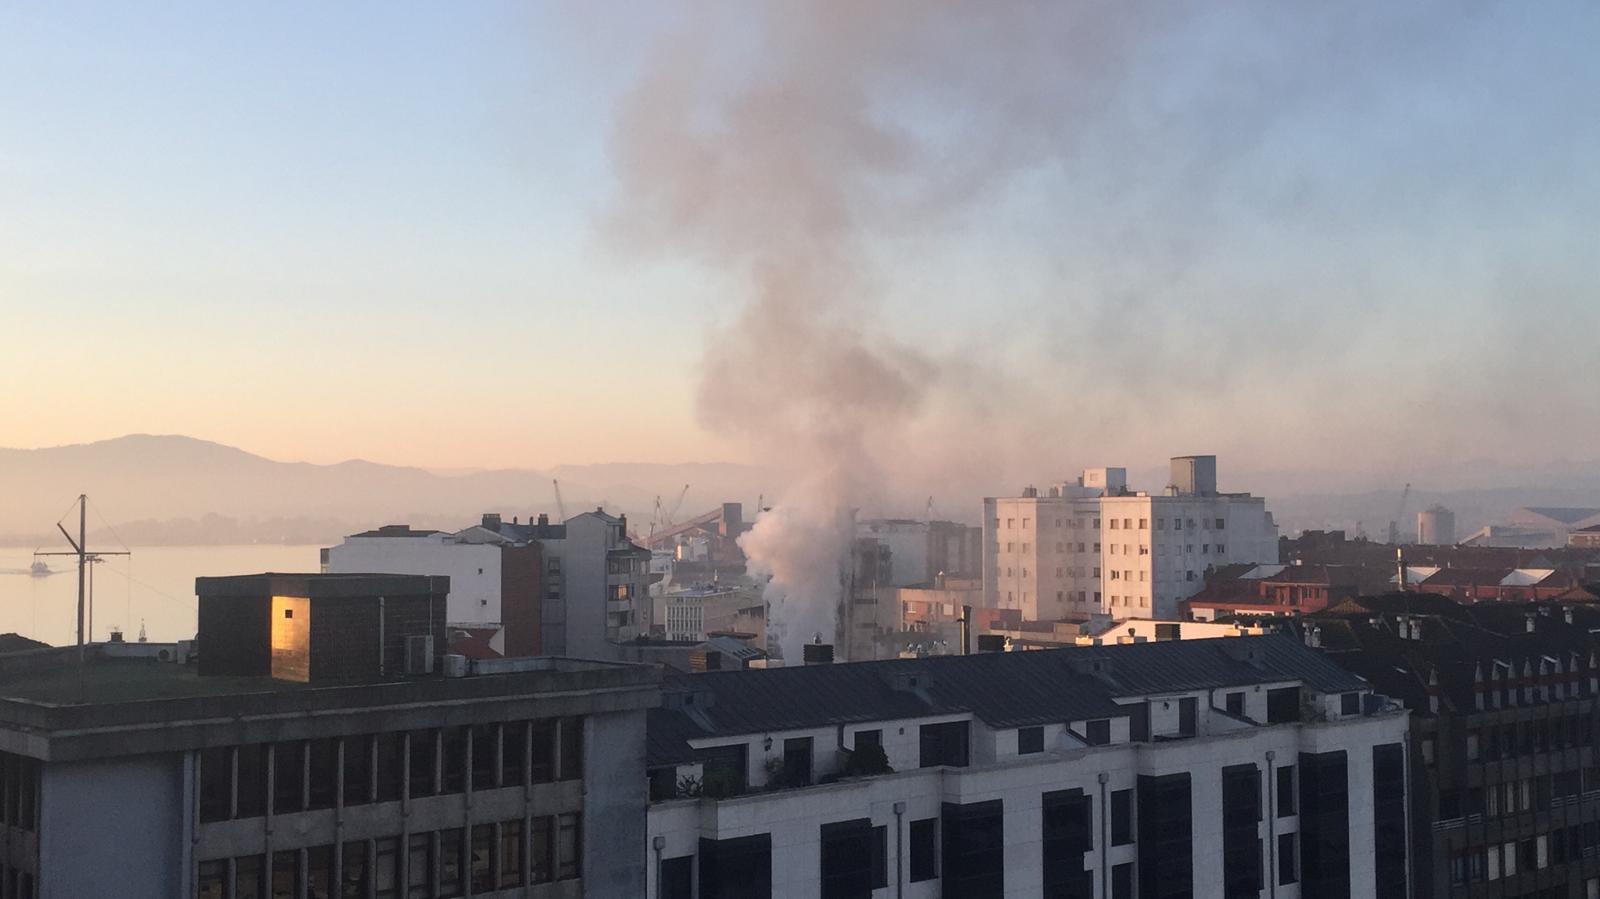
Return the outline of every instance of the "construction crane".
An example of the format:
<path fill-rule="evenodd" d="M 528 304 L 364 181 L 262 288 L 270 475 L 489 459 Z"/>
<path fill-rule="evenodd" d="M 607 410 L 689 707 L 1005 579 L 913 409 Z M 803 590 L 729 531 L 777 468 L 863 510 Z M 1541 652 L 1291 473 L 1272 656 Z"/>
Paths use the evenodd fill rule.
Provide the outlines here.
<path fill-rule="evenodd" d="M 1403 520 L 1411 488 L 1411 484 L 1407 482 L 1404 487 L 1395 517 L 1389 522 L 1388 541 L 1391 545 L 1398 545 L 1400 541 L 1399 521 Z"/>
<path fill-rule="evenodd" d="M 566 510 L 559 486 L 559 481 L 556 479 L 552 479 L 555 499 L 559 516 L 561 521 L 565 522 L 567 518 Z"/>
<path fill-rule="evenodd" d="M 681 509 L 687 494 L 690 488 L 690 484 L 685 484 L 678 496 L 669 509 L 666 510 L 663 515 L 663 524 L 667 527 L 673 526 L 676 522 L 677 515 Z"/>

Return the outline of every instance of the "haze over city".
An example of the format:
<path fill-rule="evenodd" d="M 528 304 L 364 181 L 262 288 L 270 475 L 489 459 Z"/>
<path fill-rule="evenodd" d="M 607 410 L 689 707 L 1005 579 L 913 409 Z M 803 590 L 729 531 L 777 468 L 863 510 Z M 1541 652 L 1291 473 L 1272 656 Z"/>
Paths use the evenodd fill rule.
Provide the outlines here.
<path fill-rule="evenodd" d="M 1600 165 L 1600 5 L 1591 0 L 1175 3 L 1144 0 L 738 0 L 216 3 L 0 0 L 0 896 L 4 899 L 1301 899 L 1600 898 Z"/>
<path fill-rule="evenodd" d="M 936 481 L 983 458 L 994 489 L 1107 462 L 1157 466 L 1172 451 L 1219 452 L 1234 472 L 1336 472 L 1339 488 L 1390 487 L 1474 459 L 1516 468 L 1590 458 L 1600 419 L 1587 344 L 1597 325 L 1593 223 L 1600 206 L 1600 68 L 1587 51 L 1598 24 L 1592 4 L 1424 4 L 1362 9 L 1246 4 L 1204 12 L 1118 6 L 739 4 L 445 7 L 290 3 L 248 10 L 193 3 L 144 8 L 81 4 L 0 7 L 1 302 L 8 328 L 0 446 L 43 447 L 142 433 L 184 433 L 286 461 L 362 460 L 445 469 L 546 467 L 564 463 L 725 461 L 803 466 L 840 447 L 790 438 L 830 427 L 863 434 L 858 451 L 880 466 L 887 446 L 917 446 L 897 475 Z"/>

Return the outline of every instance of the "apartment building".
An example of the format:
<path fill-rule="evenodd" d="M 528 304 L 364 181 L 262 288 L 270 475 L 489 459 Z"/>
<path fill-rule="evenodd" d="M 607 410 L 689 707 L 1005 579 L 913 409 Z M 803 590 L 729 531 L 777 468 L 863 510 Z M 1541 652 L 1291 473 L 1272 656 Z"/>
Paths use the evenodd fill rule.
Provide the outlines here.
<path fill-rule="evenodd" d="M 1304 640 L 1411 709 L 1412 852 L 1417 897 L 1591 897 L 1600 894 L 1600 763 L 1595 744 L 1600 721 L 1600 610 L 1592 605 L 1543 602 L 1460 605 L 1436 596 L 1406 593 L 1349 600 L 1301 621 Z"/>
<path fill-rule="evenodd" d="M 1157 494 L 1129 490 L 1125 468 L 1087 469 L 1075 483 L 1055 485 L 1042 494 L 1035 488 L 1025 488 L 1021 497 L 985 498 L 984 543 L 985 606 L 1018 609 L 1027 620 L 1085 619 L 1099 612 L 1117 617 L 1178 618 L 1179 603 L 1201 589 L 1207 570 L 1234 563 L 1273 563 L 1278 557 L 1278 529 L 1262 497 L 1218 492 L 1214 456 L 1184 456 L 1171 459 L 1171 481 Z"/>
<path fill-rule="evenodd" d="M 131 657 L 115 644 L 90 646 L 82 663 L 75 648 L 0 655 L 0 894 L 11 898 L 285 899 L 441 897 L 556 897 L 644 895 L 646 792 L 641 780 L 611 776 L 644 765 L 645 708 L 659 702 L 659 674 L 647 667 L 550 659 L 501 660 L 445 671 L 442 647 L 446 584 L 443 578 L 393 576 L 261 575 L 199 579 L 200 631 L 196 642 Z"/>
<path fill-rule="evenodd" d="M 1289 636 L 1269 635 L 707 673 L 669 678 L 648 722 L 650 893 L 660 899 L 905 899 L 1015 897 L 1406 897 L 1406 712 L 1372 693 L 1369 685 Z"/>
<path fill-rule="evenodd" d="M 653 614 L 649 592 L 649 552 L 628 540 L 625 518 L 596 509 L 555 525 L 543 514 L 524 523 L 489 512 L 475 525 L 453 533 L 391 525 L 347 537 L 341 544 L 324 550 L 322 570 L 329 574 L 381 573 L 447 576 L 452 584 L 447 620 L 451 625 L 503 627 L 505 656 L 546 654 L 599 659 L 617 657 L 610 645 L 647 634 Z"/>

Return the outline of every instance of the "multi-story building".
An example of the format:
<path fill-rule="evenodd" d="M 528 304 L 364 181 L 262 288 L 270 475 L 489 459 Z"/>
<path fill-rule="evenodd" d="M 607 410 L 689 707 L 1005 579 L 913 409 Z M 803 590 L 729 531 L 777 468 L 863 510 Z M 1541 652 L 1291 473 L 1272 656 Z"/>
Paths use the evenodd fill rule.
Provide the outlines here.
<path fill-rule="evenodd" d="M 659 703 L 659 676 L 652 667 L 559 660 L 500 660 L 442 671 L 446 581 L 414 576 L 261 575 L 198 580 L 200 633 L 192 646 L 109 645 L 52 649 L 0 656 L 1 896 L 31 898 L 197 899 L 619 896 L 644 895 L 646 792 L 642 778 L 614 777 L 644 764 L 645 708 Z"/>
<path fill-rule="evenodd" d="M 976 576 L 981 570 L 981 549 L 982 529 L 950 521 L 898 519 L 867 519 L 856 522 L 857 537 L 875 539 L 889 548 L 890 556 L 890 587 L 931 586 L 940 577 Z"/>
<path fill-rule="evenodd" d="M 1464 606 L 1435 595 L 1404 593 L 1350 600 L 1300 620 L 1305 641 L 1411 709 L 1411 849 L 1417 897 L 1593 897 L 1600 893 L 1600 760 L 1595 745 L 1600 722 L 1599 610 L 1591 606 L 1550 603 L 1490 603 Z"/>
<path fill-rule="evenodd" d="M 1272 635 L 705 673 L 667 679 L 663 707 L 649 712 L 651 896 L 666 899 L 803 899 L 894 896 L 906 899 L 1016 897 L 1407 897 L 1405 712 L 1371 693 L 1369 685 L 1288 636 Z"/>
<path fill-rule="evenodd" d="M 492 513 L 483 515 L 481 523 L 454 533 L 412 529 L 404 525 L 392 525 L 348 537 L 342 544 L 323 550 L 324 573 L 383 573 L 448 576 L 453 586 L 447 618 L 450 624 L 467 627 L 502 626 L 506 656 L 545 654 L 589 658 L 615 658 L 609 646 L 647 633 L 652 615 L 649 592 L 648 551 L 629 542 L 625 519 L 596 509 L 554 525 L 542 514 L 524 524 Z"/>
<path fill-rule="evenodd" d="M 1098 612 L 1118 617 L 1176 618 L 1180 602 L 1201 589 L 1207 569 L 1233 563 L 1268 563 L 1278 561 L 1278 531 L 1262 497 L 1217 492 L 1215 456 L 1184 456 L 1171 459 L 1172 480 L 1161 494 L 1129 491 L 1124 468 L 1089 469 L 1073 484 L 1057 484 L 1044 493 L 1028 487 L 1020 497 L 986 498 L 984 528 L 986 606 L 1019 609 L 1026 620 L 1085 619 Z"/>

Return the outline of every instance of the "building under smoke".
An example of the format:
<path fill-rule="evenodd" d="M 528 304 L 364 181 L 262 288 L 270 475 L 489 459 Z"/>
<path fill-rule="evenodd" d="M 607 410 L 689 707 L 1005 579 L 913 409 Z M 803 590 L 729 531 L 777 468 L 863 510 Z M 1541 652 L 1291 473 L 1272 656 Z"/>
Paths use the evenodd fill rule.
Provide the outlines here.
<path fill-rule="evenodd" d="M 1026 487 L 1021 496 L 985 499 L 984 538 L 984 604 L 993 608 L 1016 609 L 1027 620 L 1085 620 L 1097 613 L 1123 618 L 1176 618 L 1180 602 L 1201 589 L 1207 570 L 1231 563 L 1272 563 L 1278 560 L 1278 528 L 1262 497 L 1218 491 L 1215 456 L 1173 457 L 1170 483 L 1157 494 L 1129 489 L 1124 468 L 1088 469 L 1072 483 L 1059 483 L 1042 492 Z"/>

